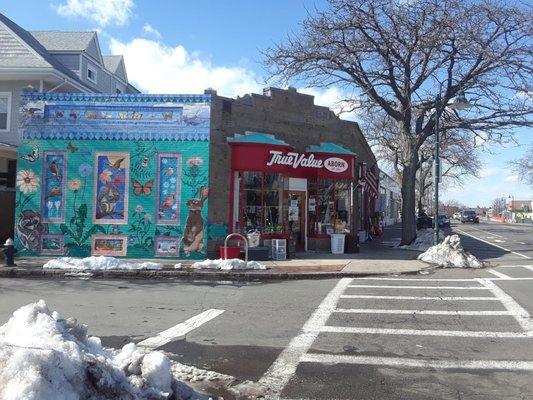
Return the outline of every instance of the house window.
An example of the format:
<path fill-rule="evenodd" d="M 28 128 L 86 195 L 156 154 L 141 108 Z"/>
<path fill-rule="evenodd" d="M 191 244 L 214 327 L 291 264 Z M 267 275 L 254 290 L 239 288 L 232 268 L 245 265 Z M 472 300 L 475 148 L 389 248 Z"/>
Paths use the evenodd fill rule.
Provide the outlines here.
<path fill-rule="evenodd" d="M 87 70 L 87 79 L 92 82 L 95 83 L 96 83 L 97 79 L 97 75 L 96 70 L 91 68 L 92 67 L 88 67 Z"/>
<path fill-rule="evenodd" d="M 6 131 L 10 130 L 10 124 L 11 102 L 11 92 L 0 92 L 0 131 Z"/>

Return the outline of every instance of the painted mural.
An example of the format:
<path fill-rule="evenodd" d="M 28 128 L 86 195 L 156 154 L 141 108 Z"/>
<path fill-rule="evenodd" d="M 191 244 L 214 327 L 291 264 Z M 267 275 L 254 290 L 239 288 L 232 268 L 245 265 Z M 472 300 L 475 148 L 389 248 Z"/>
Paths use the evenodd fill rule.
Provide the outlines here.
<path fill-rule="evenodd" d="M 21 255 L 66 255 L 73 256 L 104 255 L 138 258 L 155 257 L 206 258 L 207 226 L 210 108 L 210 95 L 186 96 L 130 95 L 116 96 L 85 94 L 34 94 L 23 94 L 20 119 L 22 139 L 19 148 L 16 213 L 16 245 Z"/>
<path fill-rule="evenodd" d="M 103 223 L 126 224 L 128 221 L 128 192 L 127 187 L 129 167 L 129 153 L 122 153 L 106 152 L 95 154 L 95 167 L 96 171 L 94 179 L 94 200 L 95 210 L 93 222 L 97 223 Z"/>

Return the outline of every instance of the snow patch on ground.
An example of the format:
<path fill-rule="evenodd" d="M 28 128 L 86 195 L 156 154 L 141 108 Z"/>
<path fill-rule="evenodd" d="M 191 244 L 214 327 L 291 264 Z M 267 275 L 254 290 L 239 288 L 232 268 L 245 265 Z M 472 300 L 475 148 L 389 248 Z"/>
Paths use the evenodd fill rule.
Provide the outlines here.
<path fill-rule="evenodd" d="M 483 266 L 483 263 L 474 256 L 463 249 L 460 239 L 458 235 L 452 235 L 444 238 L 444 241 L 436 245 L 431 247 L 426 251 L 418 256 L 418 259 L 427 263 L 434 264 L 444 267 L 465 268 L 479 268 Z"/>
<path fill-rule="evenodd" d="M 206 400 L 210 397 L 198 393 L 174 377 L 170 361 L 164 353 L 157 351 L 147 352 L 132 343 L 125 345 L 120 352 L 102 347 L 99 338 L 87 336 L 87 326 L 79 323 L 73 318 L 64 319 L 56 312 L 51 312 L 43 300 L 38 302 L 22 307 L 16 311 L 7 323 L 0 327 L 0 399 L 35 400 L 105 399 L 140 399 L 161 400 L 170 398 L 178 400 L 201 399 Z"/>
<path fill-rule="evenodd" d="M 203 261 L 193 263 L 191 268 L 196 269 L 204 269 L 227 270 L 265 270 L 266 266 L 256 261 L 246 261 L 239 259 L 220 259 L 212 260 L 208 259 Z"/>
<path fill-rule="evenodd" d="M 102 256 L 93 256 L 89 257 L 83 258 L 64 257 L 50 260 L 46 264 L 42 265 L 44 269 L 58 269 L 81 270 L 136 270 L 140 269 L 159 270 L 163 268 L 162 264 L 151 262 L 145 262 L 139 263 L 129 262 L 112 257 Z"/>
<path fill-rule="evenodd" d="M 421 229 L 417 230 L 417 235 L 415 240 L 409 245 L 399 246 L 399 241 L 396 247 L 400 249 L 410 250 L 425 251 L 433 245 L 433 228 L 427 228 L 425 229 Z M 444 234 L 439 229 L 439 237 L 441 241 L 444 237 Z"/>

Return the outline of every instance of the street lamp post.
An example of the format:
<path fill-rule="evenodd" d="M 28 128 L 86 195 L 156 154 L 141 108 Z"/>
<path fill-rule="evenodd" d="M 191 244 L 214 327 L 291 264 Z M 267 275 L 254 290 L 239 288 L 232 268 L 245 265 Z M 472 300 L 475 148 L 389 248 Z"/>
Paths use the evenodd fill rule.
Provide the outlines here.
<path fill-rule="evenodd" d="M 514 199 L 514 194 L 510 194 L 507 198 L 511 200 L 510 209 L 511 221 L 513 221 L 514 220 L 513 215 Z"/>
<path fill-rule="evenodd" d="M 439 201 L 440 162 L 440 157 L 439 153 L 440 147 L 440 133 L 439 129 L 440 119 L 442 113 L 446 105 L 442 103 L 442 84 L 441 84 L 438 97 L 436 101 L 435 122 L 435 137 L 434 160 L 434 224 L 433 245 L 437 245 L 439 242 L 439 225 L 438 221 Z M 467 100 L 463 92 L 460 92 L 453 102 L 447 107 L 457 110 L 462 110 L 470 108 L 472 106 Z"/>

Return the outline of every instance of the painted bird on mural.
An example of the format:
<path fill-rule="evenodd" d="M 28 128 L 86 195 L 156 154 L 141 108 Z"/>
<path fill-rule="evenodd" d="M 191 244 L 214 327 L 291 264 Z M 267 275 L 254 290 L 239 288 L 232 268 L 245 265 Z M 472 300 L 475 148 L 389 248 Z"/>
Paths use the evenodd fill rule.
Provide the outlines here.
<path fill-rule="evenodd" d="M 163 211 L 171 209 L 174 204 L 175 196 L 176 195 L 172 193 L 167 196 L 166 197 L 163 201 L 160 206 L 160 211 Z"/>
<path fill-rule="evenodd" d="M 116 170 L 121 168 L 121 164 L 124 162 L 125 158 L 121 158 L 117 160 L 113 163 L 114 164 L 108 163 L 108 164 L 110 167 Z"/>
<path fill-rule="evenodd" d="M 174 168 L 172 167 L 168 167 L 166 171 L 166 175 L 168 176 L 172 176 L 174 173 Z"/>
<path fill-rule="evenodd" d="M 56 160 L 53 160 L 50 165 L 49 168 L 50 171 L 55 178 L 59 181 L 61 180 L 61 178 L 58 164 Z"/>
<path fill-rule="evenodd" d="M 48 192 L 45 197 L 46 198 L 54 197 L 57 196 L 61 195 L 62 192 L 61 187 L 52 187 Z"/>

